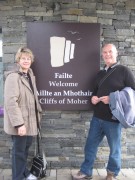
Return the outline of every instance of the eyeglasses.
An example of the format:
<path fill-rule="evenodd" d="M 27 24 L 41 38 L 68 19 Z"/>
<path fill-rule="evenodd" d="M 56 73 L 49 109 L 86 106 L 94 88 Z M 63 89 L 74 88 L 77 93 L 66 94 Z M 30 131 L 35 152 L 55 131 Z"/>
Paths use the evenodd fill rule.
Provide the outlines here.
<path fill-rule="evenodd" d="M 20 60 L 25 61 L 31 61 L 31 58 L 29 57 L 21 57 Z"/>

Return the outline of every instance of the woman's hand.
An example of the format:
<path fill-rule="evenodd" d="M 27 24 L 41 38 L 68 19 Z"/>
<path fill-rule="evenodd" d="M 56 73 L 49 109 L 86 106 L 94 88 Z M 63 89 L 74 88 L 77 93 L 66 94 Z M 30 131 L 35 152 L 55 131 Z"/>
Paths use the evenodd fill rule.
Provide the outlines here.
<path fill-rule="evenodd" d="M 23 136 L 26 135 L 26 129 L 25 125 L 22 125 L 22 126 L 18 128 L 18 134 L 19 136 Z"/>

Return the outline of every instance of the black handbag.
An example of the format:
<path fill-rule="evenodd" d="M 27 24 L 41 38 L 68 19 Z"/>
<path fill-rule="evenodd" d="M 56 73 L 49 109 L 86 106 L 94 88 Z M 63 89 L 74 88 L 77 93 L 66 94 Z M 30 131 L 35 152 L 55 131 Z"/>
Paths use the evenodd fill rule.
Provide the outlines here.
<path fill-rule="evenodd" d="M 42 156 L 37 154 L 36 157 L 35 155 L 32 161 L 32 164 L 30 172 L 32 174 L 38 178 L 44 178 L 46 175 L 46 165 L 44 164 L 43 157 Z"/>
<path fill-rule="evenodd" d="M 38 178 L 40 178 L 40 179 L 45 177 L 46 175 L 47 162 L 46 159 L 44 151 L 42 147 L 42 141 L 41 143 L 42 138 L 41 133 L 41 129 L 38 122 L 37 121 L 38 133 L 36 137 L 35 146 L 35 154 L 32 160 L 32 164 L 31 166 L 30 173 L 32 174 Z"/>

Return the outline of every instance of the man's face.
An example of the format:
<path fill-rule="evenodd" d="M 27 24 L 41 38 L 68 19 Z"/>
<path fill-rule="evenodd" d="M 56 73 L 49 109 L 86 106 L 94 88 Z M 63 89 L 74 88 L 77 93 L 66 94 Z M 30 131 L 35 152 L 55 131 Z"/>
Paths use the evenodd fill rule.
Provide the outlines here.
<path fill-rule="evenodd" d="M 117 62 L 117 51 L 115 47 L 116 46 L 114 46 L 110 44 L 106 45 L 105 45 L 102 50 L 102 57 L 106 65 L 109 67 L 115 63 Z"/>

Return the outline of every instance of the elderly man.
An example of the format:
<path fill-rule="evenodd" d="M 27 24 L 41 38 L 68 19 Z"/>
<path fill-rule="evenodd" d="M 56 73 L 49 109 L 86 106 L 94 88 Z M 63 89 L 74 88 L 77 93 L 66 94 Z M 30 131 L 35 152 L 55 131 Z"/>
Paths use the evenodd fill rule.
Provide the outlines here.
<path fill-rule="evenodd" d="M 104 136 L 106 136 L 110 150 L 110 152 L 107 167 L 106 166 L 107 173 L 106 180 L 114 180 L 118 174 L 120 170 L 121 166 L 121 125 L 118 120 L 114 120 L 111 111 L 109 107 L 109 94 L 118 90 L 121 90 L 126 87 L 130 87 L 135 90 L 135 81 L 134 77 L 129 68 L 126 67 L 117 63 L 117 57 L 118 53 L 116 47 L 112 44 L 105 44 L 102 49 L 102 57 L 105 63 L 104 69 L 99 72 L 96 77 L 94 83 L 94 88 L 92 96 L 91 101 L 94 107 L 94 112 L 89 131 L 85 147 L 85 157 L 84 161 L 81 166 L 80 170 L 77 174 L 73 175 L 74 180 L 88 179 L 92 179 L 92 175 L 93 167 L 97 152 L 99 144 L 103 140 Z"/>

